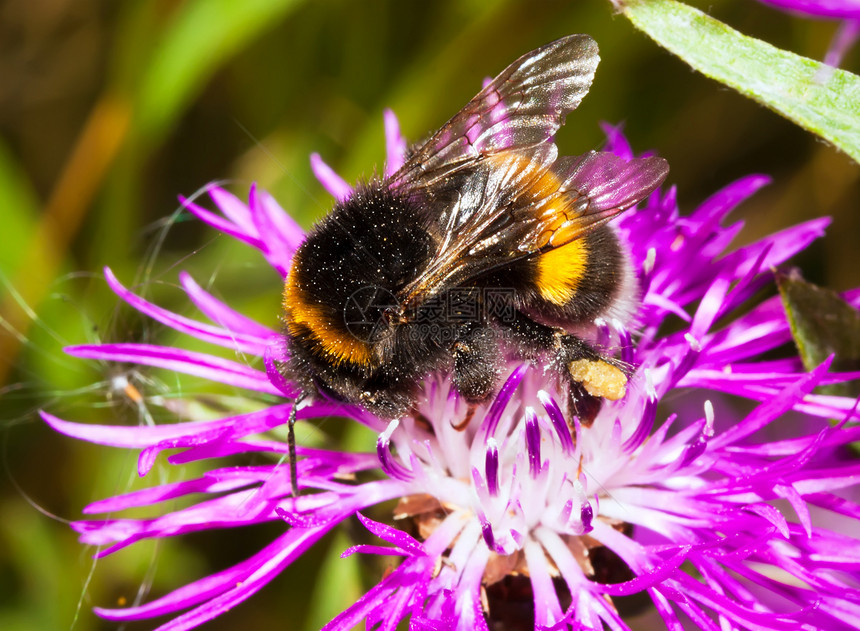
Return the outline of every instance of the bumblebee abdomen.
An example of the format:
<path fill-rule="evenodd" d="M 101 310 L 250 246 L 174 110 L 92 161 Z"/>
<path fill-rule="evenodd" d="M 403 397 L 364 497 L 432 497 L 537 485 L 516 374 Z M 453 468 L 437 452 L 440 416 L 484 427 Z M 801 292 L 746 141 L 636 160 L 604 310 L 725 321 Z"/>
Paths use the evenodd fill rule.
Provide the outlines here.
<path fill-rule="evenodd" d="M 527 306 L 529 310 L 545 316 L 555 324 L 581 324 L 590 322 L 599 317 L 617 317 L 625 319 L 634 306 L 636 296 L 635 279 L 627 256 L 624 252 L 611 225 L 604 225 L 563 246 L 539 255 L 529 262 L 534 286 Z"/>
<path fill-rule="evenodd" d="M 588 269 L 590 252 L 586 239 L 579 239 L 559 248 L 547 252 L 537 257 L 535 270 L 536 274 L 535 281 L 537 291 L 544 300 L 560 307 L 564 306 L 571 302 L 578 292 Z"/>

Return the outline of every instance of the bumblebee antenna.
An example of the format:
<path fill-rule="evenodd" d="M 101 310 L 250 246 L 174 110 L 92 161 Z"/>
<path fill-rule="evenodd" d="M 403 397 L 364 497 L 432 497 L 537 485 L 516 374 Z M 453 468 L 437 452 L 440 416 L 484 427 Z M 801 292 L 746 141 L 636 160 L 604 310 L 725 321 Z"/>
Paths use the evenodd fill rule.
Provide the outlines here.
<path fill-rule="evenodd" d="M 288 446 L 290 473 L 291 491 L 292 497 L 298 497 L 299 493 L 297 478 L 297 454 L 295 434 L 295 429 L 297 409 L 300 403 L 308 396 L 303 392 L 298 395 L 294 401 L 289 413 L 288 422 Z"/>

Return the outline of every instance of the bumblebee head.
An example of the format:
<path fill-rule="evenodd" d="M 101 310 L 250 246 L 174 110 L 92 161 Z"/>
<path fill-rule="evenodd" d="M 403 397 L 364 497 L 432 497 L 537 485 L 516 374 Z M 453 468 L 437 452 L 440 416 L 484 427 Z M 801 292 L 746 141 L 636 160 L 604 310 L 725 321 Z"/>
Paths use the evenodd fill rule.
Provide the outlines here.
<path fill-rule="evenodd" d="M 369 285 L 360 288 L 349 295 L 344 303 L 342 311 L 343 321 L 343 329 L 356 339 L 366 344 L 375 345 L 383 342 L 393 334 L 396 326 L 404 321 L 403 311 L 394 294 L 387 288 L 375 285 Z"/>

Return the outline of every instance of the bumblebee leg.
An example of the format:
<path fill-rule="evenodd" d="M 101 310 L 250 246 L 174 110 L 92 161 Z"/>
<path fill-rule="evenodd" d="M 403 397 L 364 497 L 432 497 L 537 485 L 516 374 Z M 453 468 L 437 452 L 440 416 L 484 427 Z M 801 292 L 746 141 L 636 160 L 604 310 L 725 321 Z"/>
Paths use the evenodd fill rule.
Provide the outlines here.
<path fill-rule="evenodd" d="M 475 325 L 470 325 L 463 328 L 451 349 L 454 360 L 454 373 L 453 377 L 455 388 L 470 404 L 485 401 L 492 393 L 498 377 L 498 349 L 495 332 L 491 329 Z"/>
<path fill-rule="evenodd" d="M 288 419 L 288 455 L 290 472 L 291 492 L 292 497 L 298 497 L 299 493 L 297 478 L 297 455 L 295 435 L 296 412 L 299 405 L 306 396 L 301 393 L 296 399 L 291 407 Z"/>
<path fill-rule="evenodd" d="M 568 413 L 569 417 L 577 417 L 582 425 L 589 428 L 593 423 L 602 406 L 602 399 L 588 393 L 583 384 L 572 378 L 569 382 L 568 399 Z"/>
<path fill-rule="evenodd" d="M 562 350 L 557 354 L 558 360 L 565 368 L 570 378 L 569 387 L 569 406 L 571 415 L 577 416 L 582 424 L 587 427 L 592 425 L 601 408 L 603 400 L 618 400 L 626 394 L 627 376 L 614 359 L 604 357 L 580 339 L 565 332 L 559 332 L 557 348 Z"/>
<path fill-rule="evenodd" d="M 467 428 L 471 421 L 474 416 L 477 406 L 477 404 L 473 403 L 469 403 L 467 409 L 466 413 L 463 419 L 456 424 L 452 422 L 452 427 L 457 431 L 463 431 Z"/>
<path fill-rule="evenodd" d="M 583 340 L 565 331 L 538 323 L 522 313 L 517 313 L 515 318 L 506 323 L 521 344 L 535 349 L 552 352 L 555 356 L 557 364 L 564 368 L 570 379 L 570 401 L 572 413 L 578 416 L 583 424 L 587 426 L 591 424 L 599 411 L 602 399 L 616 400 L 621 398 L 626 394 L 627 377 L 619 362 L 603 356 Z"/>
<path fill-rule="evenodd" d="M 601 357 L 597 360 L 581 359 L 568 363 L 568 369 L 573 379 L 583 384 L 586 391 L 591 395 L 611 400 L 617 400 L 623 398 L 626 393 L 627 376 L 621 366 L 616 361 Z"/>

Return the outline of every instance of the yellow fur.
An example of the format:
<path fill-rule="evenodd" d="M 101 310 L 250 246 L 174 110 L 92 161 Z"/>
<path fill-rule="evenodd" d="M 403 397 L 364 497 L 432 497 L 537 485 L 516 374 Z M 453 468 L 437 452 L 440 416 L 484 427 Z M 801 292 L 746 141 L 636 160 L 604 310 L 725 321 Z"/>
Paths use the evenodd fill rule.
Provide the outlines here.
<path fill-rule="evenodd" d="M 298 337 L 304 334 L 310 335 L 318 342 L 323 353 L 337 365 L 346 362 L 369 367 L 373 362 L 373 355 L 369 346 L 353 336 L 338 323 L 332 322 L 319 305 L 310 304 L 305 293 L 295 280 L 295 275 L 292 269 L 286 283 L 284 293 L 284 305 L 287 326 L 290 336 Z"/>

